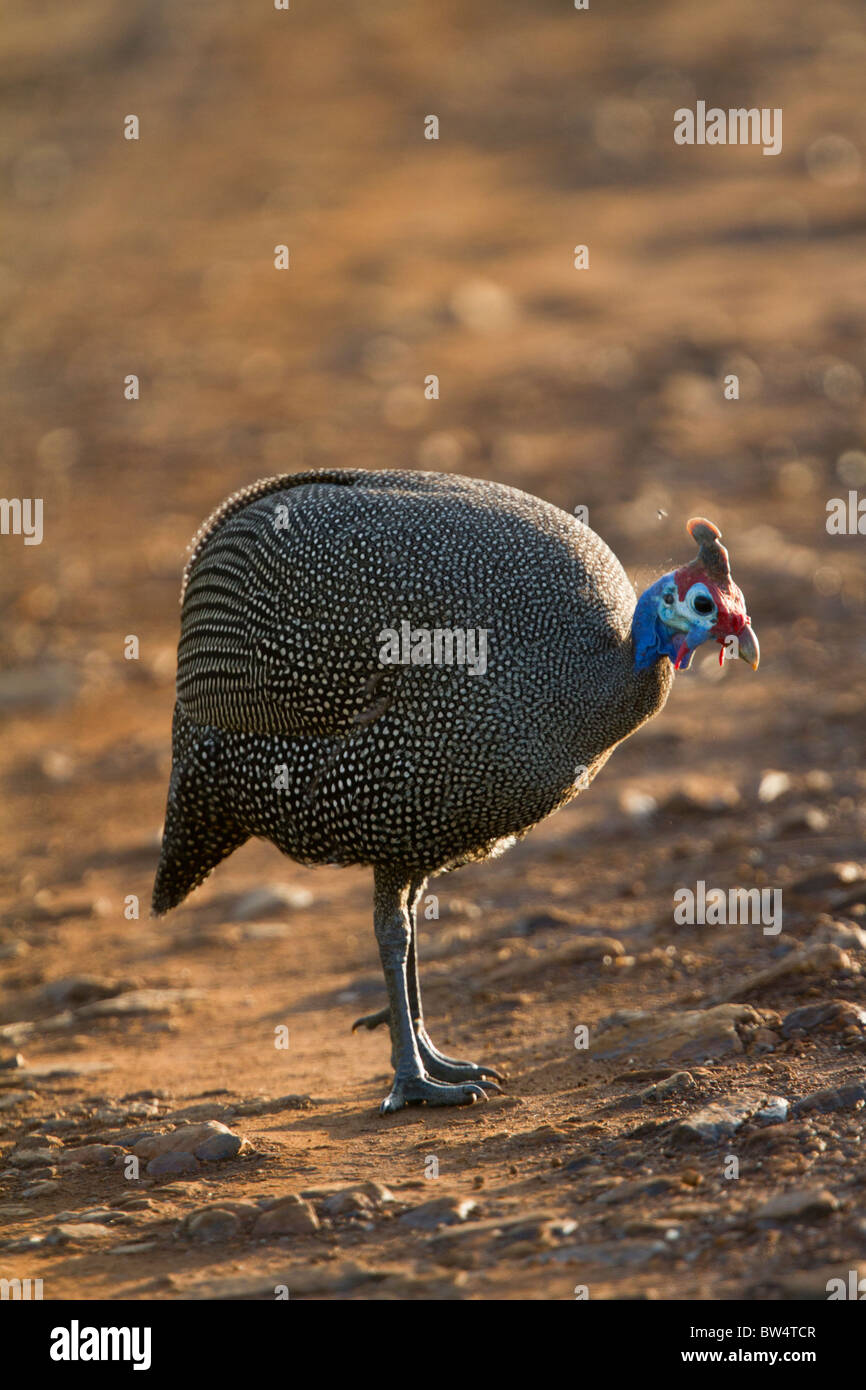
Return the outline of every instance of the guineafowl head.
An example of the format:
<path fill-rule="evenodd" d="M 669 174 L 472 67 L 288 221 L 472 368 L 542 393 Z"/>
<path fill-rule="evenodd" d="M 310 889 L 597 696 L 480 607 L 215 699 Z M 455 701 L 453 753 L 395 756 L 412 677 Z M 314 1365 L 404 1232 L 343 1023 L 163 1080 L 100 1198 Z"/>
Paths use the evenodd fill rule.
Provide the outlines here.
<path fill-rule="evenodd" d="M 711 637 L 721 644 L 720 663 L 724 658 L 729 639 L 736 638 L 735 652 L 756 670 L 759 663 L 759 645 L 750 623 L 743 594 L 731 577 L 728 554 L 720 542 L 721 534 L 717 527 L 701 517 L 688 521 L 687 530 L 698 546 L 698 555 L 693 561 L 661 577 L 642 594 L 635 609 L 633 624 L 636 669 L 648 669 L 661 657 L 668 657 L 676 670 L 688 669 L 693 651 Z"/>

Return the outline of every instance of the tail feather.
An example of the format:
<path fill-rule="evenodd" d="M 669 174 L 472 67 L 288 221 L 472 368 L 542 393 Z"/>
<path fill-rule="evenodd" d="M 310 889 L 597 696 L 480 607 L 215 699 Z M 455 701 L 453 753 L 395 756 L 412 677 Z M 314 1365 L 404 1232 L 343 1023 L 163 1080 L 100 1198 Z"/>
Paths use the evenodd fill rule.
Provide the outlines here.
<path fill-rule="evenodd" d="M 212 833 L 213 828 L 186 822 L 182 835 L 169 835 L 167 821 L 161 854 L 154 883 L 151 906 L 152 916 L 161 916 L 177 906 L 208 877 L 217 864 L 246 842 L 249 836 L 241 831 L 225 832 L 221 838 Z"/>
<path fill-rule="evenodd" d="M 239 827 L 221 799 L 213 799 L 208 787 L 212 782 L 209 764 L 215 750 L 210 739 L 195 739 L 192 727 L 176 707 L 173 734 L 173 763 L 168 793 L 161 853 L 154 884 L 151 909 L 154 916 L 160 916 L 177 906 L 208 877 L 214 867 L 250 838 L 249 833 Z"/>

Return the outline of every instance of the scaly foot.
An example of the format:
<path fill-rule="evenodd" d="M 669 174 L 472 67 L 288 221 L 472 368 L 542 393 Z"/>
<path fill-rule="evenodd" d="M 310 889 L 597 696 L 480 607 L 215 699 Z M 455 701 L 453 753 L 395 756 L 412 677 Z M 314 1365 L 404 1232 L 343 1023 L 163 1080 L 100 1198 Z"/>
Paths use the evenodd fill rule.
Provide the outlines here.
<path fill-rule="evenodd" d="M 486 1064 L 452 1058 L 440 1052 L 431 1041 L 423 1025 L 416 1025 L 416 1036 L 419 1052 L 426 1071 L 431 1077 L 444 1082 L 474 1081 L 486 1090 L 501 1094 L 501 1088 L 495 1083 L 505 1080 L 501 1072 Z"/>
<path fill-rule="evenodd" d="M 424 1103 L 435 1106 L 467 1105 L 486 1098 L 485 1091 L 479 1084 L 442 1084 L 424 1076 L 411 1076 L 401 1077 L 396 1074 L 391 1091 L 381 1104 L 380 1111 L 383 1115 L 397 1111 L 405 1106 Z"/>
<path fill-rule="evenodd" d="M 453 1058 L 441 1053 L 432 1042 L 423 1024 L 416 1022 L 415 1029 L 419 1052 L 428 1076 L 440 1082 L 473 1082 L 494 1093 L 501 1093 L 501 1089 L 496 1083 L 506 1080 L 503 1074 L 492 1066 Z M 391 1021 L 388 1007 L 374 1013 L 360 1017 L 352 1024 L 352 1032 L 362 1028 L 373 1030 Z"/>

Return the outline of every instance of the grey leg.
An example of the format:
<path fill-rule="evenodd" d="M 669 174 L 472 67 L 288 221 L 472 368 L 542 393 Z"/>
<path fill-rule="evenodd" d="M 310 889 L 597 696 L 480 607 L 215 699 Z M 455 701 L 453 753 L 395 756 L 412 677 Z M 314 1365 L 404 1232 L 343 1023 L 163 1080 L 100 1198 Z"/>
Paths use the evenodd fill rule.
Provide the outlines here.
<path fill-rule="evenodd" d="M 442 1053 L 433 1043 L 426 1030 L 422 1008 L 417 955 L 417 911 L 426 883 L 425 878 L 415 878 L 411 884 L 410 915 L 412 933 L 409 958 L 407 962 L 407 973 L 416 1039 L 421 1057 L 428 1075 L 442 1081 L 475 1081 L 486 1090 L 499 1093 L 500 1089 L 496 1082 L 504 1079 L 501 1073 L 486 1065 L 452 1058 Z"/>
<path fill-rule="evenodd" d="M 416 923 L 417 905 L 426 884 L 426 878 L 415 876 L 411 879 L 407 896 L 407 908 L 410 931 L 410 937 L 406 968 L 410 1007 L 413 1021 L 421 1019 L 420 990 L 416 952 Z M 390 1007 L 386 1006 L 376 1012 L 360 1017 L 353 1022 L 352 1032 L 362 1028 L 372 1031 L 387 1023 L 390 1027 L 391 1016 Z"/>
<path fill-rule="evenodd" d="M 406 998 L 416 1050 L 425 1075 L 433 1080 L 449 1083 L 473 1082 L 484 1091 L 500 1092 L 496 1081 L 503 1079 L 500 1073 L 490 1066 L 448 1057 L 437 1049 L 427 1033 L 423 1018 L 417 960 L 417 908 L 426 883 L 424 876 L 414 876 L 408 884 L 400 882 L 398 891 L 401 911 L 408 934 L 405 959 Z M 392 1063 L 399 1075 L 401 1048 L 403 1042 L 401 1017 L 393 1013 L 393 1001 L 387 1008 L 356 1020 L 353 1031 L 359 1027 L 373 1029 L 387 1021 L 391 1027 L 392 1045 Z M 385 912 L 391 911 L 395 888 L 393 879 L 382 905 Z M 379 930 L 380 877 L 376 870 L 377 938 Z"/>
<path fill-rule="evenodd" d="M 374 924 L 388 995 L 392 1045 L 392 1059 L 395 1069 L 394 1085 L 380 1108 L 383 1114 L 395 1111 L 407 1104 L 424 1102 L 435 1105 L 456 1105 L 470 1103 L 485 1096 L 485 1090 L 476 1083 L 445 1084 L 432 1079 L 426 1074 L 414 1029 L 407 974 L 407 967 L 412 936 L 409 900 L 412 889 L 412 880 L 398 870 L 376 867 L 374 882 Z"/>

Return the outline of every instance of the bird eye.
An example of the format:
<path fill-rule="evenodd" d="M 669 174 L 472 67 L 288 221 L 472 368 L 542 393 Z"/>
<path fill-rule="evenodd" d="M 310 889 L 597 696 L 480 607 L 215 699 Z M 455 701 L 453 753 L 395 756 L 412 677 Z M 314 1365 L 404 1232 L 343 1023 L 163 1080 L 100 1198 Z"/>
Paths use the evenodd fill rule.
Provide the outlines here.
<path fill-rule="evenodd" d="M 710 615 L 715 609 L 715 605 L 709 595 L 703 592 L 699 592 L 690 598 L 690 602 L 695 612 L 701 615 Z"/>
<path fill-rule="evenodd" d="M 670 590 L 664 593 L 663 598 L 664 603 L 669 606 L 673 604 L 675 599 L 674 591 Z"/>

